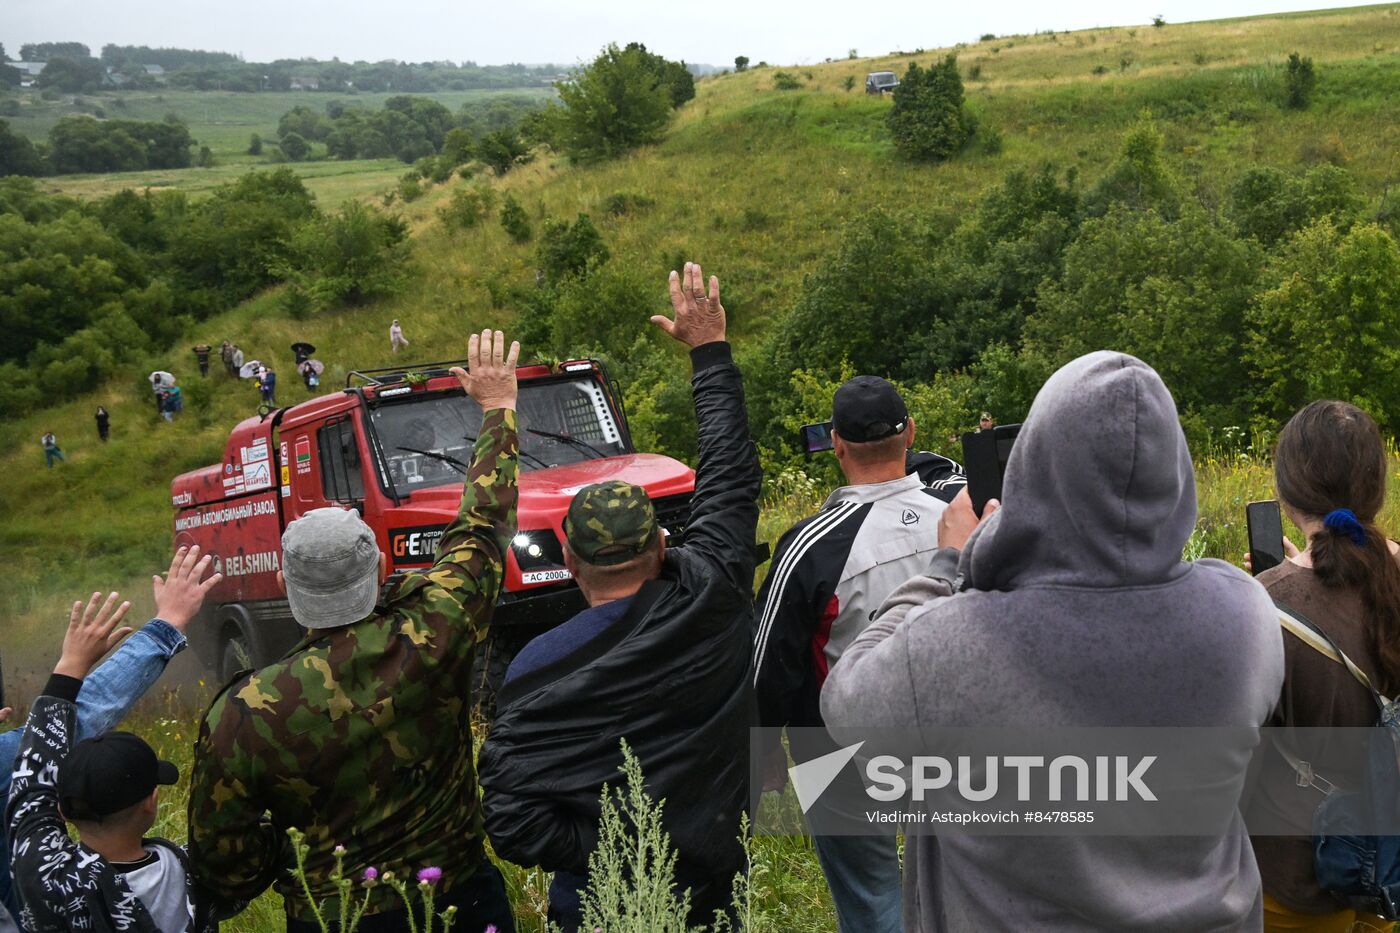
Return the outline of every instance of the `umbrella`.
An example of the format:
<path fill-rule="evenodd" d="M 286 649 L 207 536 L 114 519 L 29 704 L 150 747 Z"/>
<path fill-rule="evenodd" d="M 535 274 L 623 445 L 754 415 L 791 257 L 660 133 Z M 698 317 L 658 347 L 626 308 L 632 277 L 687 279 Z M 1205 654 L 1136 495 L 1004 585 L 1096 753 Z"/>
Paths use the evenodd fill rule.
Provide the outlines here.
<path fill-rule="evenodd" d="M 259 375 L 259 371 L 263 368 L 263 364 L 257 360 L 251 360 L 244 363 L 239 372 L 240 377 L 245 378 L 254 378 Z"/>
<path fill-rule="evenodd" d="M 167 387 L 175 384 L 175 377 L 170 373 L 165 371 L 153 371 L 148 378 L 154 384 Z"/>
<path fill-rule="evenodd" d="M 324 365 L 321 361 L 313 359 L 307 359 L 302 362 L 298 368 L 304 375 L 308 369 L 318 375 L 324 372 Z"/>
<path fill-rule="evenodd" d="M 290 347 L 298 363 L 308 358 L 317 349 L 312 345 L 305 342 L 295 342 Z"/>

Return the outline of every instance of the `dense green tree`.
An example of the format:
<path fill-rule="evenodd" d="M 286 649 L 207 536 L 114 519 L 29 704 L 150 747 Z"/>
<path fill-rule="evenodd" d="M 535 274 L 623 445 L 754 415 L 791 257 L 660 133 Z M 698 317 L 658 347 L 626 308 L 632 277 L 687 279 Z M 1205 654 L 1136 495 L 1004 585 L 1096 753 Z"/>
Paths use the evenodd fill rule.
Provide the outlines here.
<path fill-rule="evenodd" d="M 1272 166 L 1259 166 L 1246 170 L 1230 189 L 1226 212 L 1241 235 L 1254 237 L 1267 246 L 1276 244 L 1297 230 L 1322 217 L 1331 217 L 1337 225 L 1346 228 L 1360 213 L 1364 204 L 1349 173 L 1336 166 L 1325 164 L 1311 169 L 1301 176 L 1288 174 Z"/>
<path fill-rule="evenodd" d="M 28 43 L 21 46 L 20 53 L 21 60 L 27 62 L 50 62 L 59 57 L 78 60 L 92 58 L 90 48 L 81 42 L 43 42 L 41 43 Z"/>
<path fill-rule="evenodd" d="M 295 259 L 308 283 L 307 287 L 314 300 L 324 307 L 346 304 L 359 304 L 371 299 L 395 293 L 402 284 L 409 250 L 407 225 L 400 218 L 383 214 L 353 199 L 346 202 L 337 213 L 320 217 L 302 227 L 295 240 Z"/>
<path fill-rule="evenodd" d="M 750 60 L 747 56 L 740 55 L 735 57 L 734 61 L 735 73 L 746 71 L 748 67 Z"/>
<path fill-rule="evenodd" d="M 659 82 L 666 87 L 673 107 L 679 107 L 696 96 L 694 77 L 683 61 L 672 61 L 654 53 L 649 52 L 642 43 L 628 43 L 626 50 L 636 50 L 642 54 Z"/>
<path fill-rule="evenodd" d="M 1287 105 L 1294 109 L 1306 109 L 1316 84 L 1316 76 L 1312 59 L 1308 57 L 1302 57 L 1296 52 L 1292 52 L 1287 60 L 1285 74 L 1285 88 Z"/>
<path fill-rule="evenodd" d="M 49 60 L 47 64 L 36 80 L 39 87 L 69 93 L 73 93 L 97 88 L 103 80 L 103 70 L 101 64 L 96 59 L 55 57 Z"/>
<path fill-rule="evenodd" d="M 291 132 L 281 137 L 279 144 L 282 151 L 288 160 L 295 162 L 303 161 L 311 151 L 310 145 L 305 138 L 295 132 Z"/>
<path fill-rule="evenodd" d="M 280 138 L 294 133 L 306 140 L 324 141 L 332 128 L 329 121 L 310 107 L 299 104 L 283 114 L 278 123 L 277 133 Z"/>
<path fill-rule="evenodd" d="M 1200 209 L 1186 211 L 1175 221 L 1151 211 L 1136 211 L 1115 203 L 1105 216 L 1084 221 L 1079 237 L 1065 250 L 1063 274 L 1059 281 L 1047 280 L 1039 295 L 1036 313 L 1026 320 L 1026 344 L 1052 368 L 1092 350 L 1113 349 L 1139 356 L 1160 373 L 1182 409 L 1197 412 L 1220 424 L 1239 424 L 1248 390 L 1245 372 L 1239 363 L 1244 317 L 1258 275 L 1261 250 L 1251 241 L 1238 240 Z"/>
<path fill-rule="evenodd" d="M 1272 260 L 1263 276 L 1263 286 L 1249 311 L 1250 332 L 1246 357 L 1255 378 L 1255 410 L 1267 425 L 1275 427 L 1299 407 L 1320 397 L 1347 400 L 1369 411 L 1388 432 L 1400 433 L 1400 346 L 1394 337 L 1400 330 L 1400 247 L 1389 233 L 1373 223 L 1360 223 L 1344 231 L 1325 217 L 1298 231 Z"/>
<path fill-rule="evenodd" d="M 57 174 L 91 172 L 140 171 L 148 167 L 146 147 L 122 128 L 107 125 L 87 116 L 65 117 L 54 125 L 49 132 L 50 161 Z"/>
<path fill-rule="evenodd" d="M 1162 157 L 1163 136 L 1149 112 L 1143 112 L 1138 119 L 1124 134 L 1119 158 L 1104 177 L 1090 190 L 1085 199 L 1085 211 L 1094 215 L 1102 215 L 1115 203 L 1139 210 L 1153 209 L 1168 217 L 1176 216 L 1181 208 L 1181 185 Z"/>
<path fill-rule="evenodd" d="M 512 127 L 491 132 L 484 137 L 476 148 L 476 156 L 484 163 L 492 168 L 498 176 L 506 174 L 520 159 L 528 154 L 528 148 L 520 138 L 518 132 Z"/>
<path fill-rule="evenodd" d="M 257 156 L 262 155 L 263 143 L 261 136 L 257 133 L 250 134 L 249 144 L 247 150 L 247 154 Z"/>
<path fill-rule="evenodd" d="M 7 121 L 0 120 L 0 176 L 13 175 L 38 176 L 46 173 L 46 167 L 42 158 L 33 143 L 26 137 L 11 130 Z"/>
<path fill-rule="evenodd" d="M 401 113 L 416 125 L 420 133 L 427 141 L 433 153 L 438 152 L 443 146 L 447 132 L 453 128 L 454 119 L 452 113 L 439 102 L 427 97 L 405 95 L 390 98 L 383 103 L 386 110 Z"/>
<path fill-rule="evenodd" d="M 640 145 L 656 142 L 662 138 L 672 110 L 672 99 L 668 88 L 659 82 L 647 54 L 638 48 L 621 49 L 610 44 L 592 63 L 579 70 L 571 79 L 558 85 L 559 96 L 564 108 L 560 128 L 560 142 L 565 152 L 578 162 L 592 162 L 612 157 Z"/>
<path fill-rule="evenodd" d="M 965 104 L 964 90 L 954 54 L 950 54 L 942 61 L 923 70 L 913 61 L 893 93 L 893 103 L 886 116 L 886 124 L 901 155 L 913 161 L 943 161 L 961 150 L 974 133 L 975 123 Z"/>

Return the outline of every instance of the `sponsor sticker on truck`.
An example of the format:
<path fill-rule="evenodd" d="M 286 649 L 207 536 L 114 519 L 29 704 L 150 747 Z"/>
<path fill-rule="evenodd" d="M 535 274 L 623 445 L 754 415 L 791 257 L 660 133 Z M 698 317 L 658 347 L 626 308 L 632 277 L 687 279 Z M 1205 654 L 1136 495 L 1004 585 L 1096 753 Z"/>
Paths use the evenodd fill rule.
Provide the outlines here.
<path fill-rule="evenodd" d="M 392 530 L 389 535 L 391 559 L 394 566 L 431 563 L 434 558 L 438 542 L 446 525 L 411 526 Z"/>

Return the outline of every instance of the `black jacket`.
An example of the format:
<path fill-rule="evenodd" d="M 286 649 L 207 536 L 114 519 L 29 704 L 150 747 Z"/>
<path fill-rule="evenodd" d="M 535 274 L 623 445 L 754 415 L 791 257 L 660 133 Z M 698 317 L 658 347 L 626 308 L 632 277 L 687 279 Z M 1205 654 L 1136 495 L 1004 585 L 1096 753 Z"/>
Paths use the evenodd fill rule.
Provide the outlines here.
<path fill-rule="evenodd" d="M 726 343 L 712 343 L 692 351 L 699 445 L 696 487 L 683 547 L 668 549 L 660 577 L 644 585 L 620 620 L 569 656 L 508 682 L 499 694 L 496 718 L 481 751 L 478 765 L 486 827 L 496 854 L 518 864 L 586 875 L 588 859 L 597 841 L 601 787 L 620 781 L 620 739 L 625 739 L 640 761 L 651 798 L 665 800 L 664 824 L 676 851 L 678 889 L 692 888 L 692 920 L 707 922 L 727 902 L 735 874 L 746 868 L 738 834 L 748 795 L 748 733 L 752 704 L 749 675 L 753 625 L 752 583 L 761 471 L 748 428 L 741 377 Z"/>

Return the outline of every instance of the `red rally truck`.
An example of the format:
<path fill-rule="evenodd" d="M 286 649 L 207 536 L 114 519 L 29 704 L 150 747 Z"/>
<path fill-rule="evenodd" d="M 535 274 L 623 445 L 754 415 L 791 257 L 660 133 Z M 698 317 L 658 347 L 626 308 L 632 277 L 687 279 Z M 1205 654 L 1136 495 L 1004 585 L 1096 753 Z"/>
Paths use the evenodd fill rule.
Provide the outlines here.
<path fill-rule="evenodd" d="M 172 482 L 175 546 L 196 544 L 215 556 L 214 569 L 225 575 L 189 634 L 195 651 L 225 681 L 242 669 L 270 664 L 294 645 L 302 635 L 275 580 L 281 565 L 281 535 L 287 524 L 309 510 L 331 506 L 357 509 L 374 531 L 394 575 L 431 565 L 440 531 L 456 515 L 482 412 L 447 369 L 459 361 L 350 373 L 345 390 L 246 419 L 233 429 L 221 463 L 180 475 Z M 572 496 L 585 485 L 615 478 L 647 489 L 671 544 L 681 544 L 694 486 L 694 471 L 672 458 L 634 451 L 621 398 L 599 361 L 576 360 L 553 365 L 535 364 L 519 367 L 520 488 L 517 529 L 508 548 L 504 585 L 486 644 L 479 650 L 472 692 L 488 712 L 507 663 L 529 638 L 571 617 L 585 605 L 562 560 L 562 521 Z"/>

